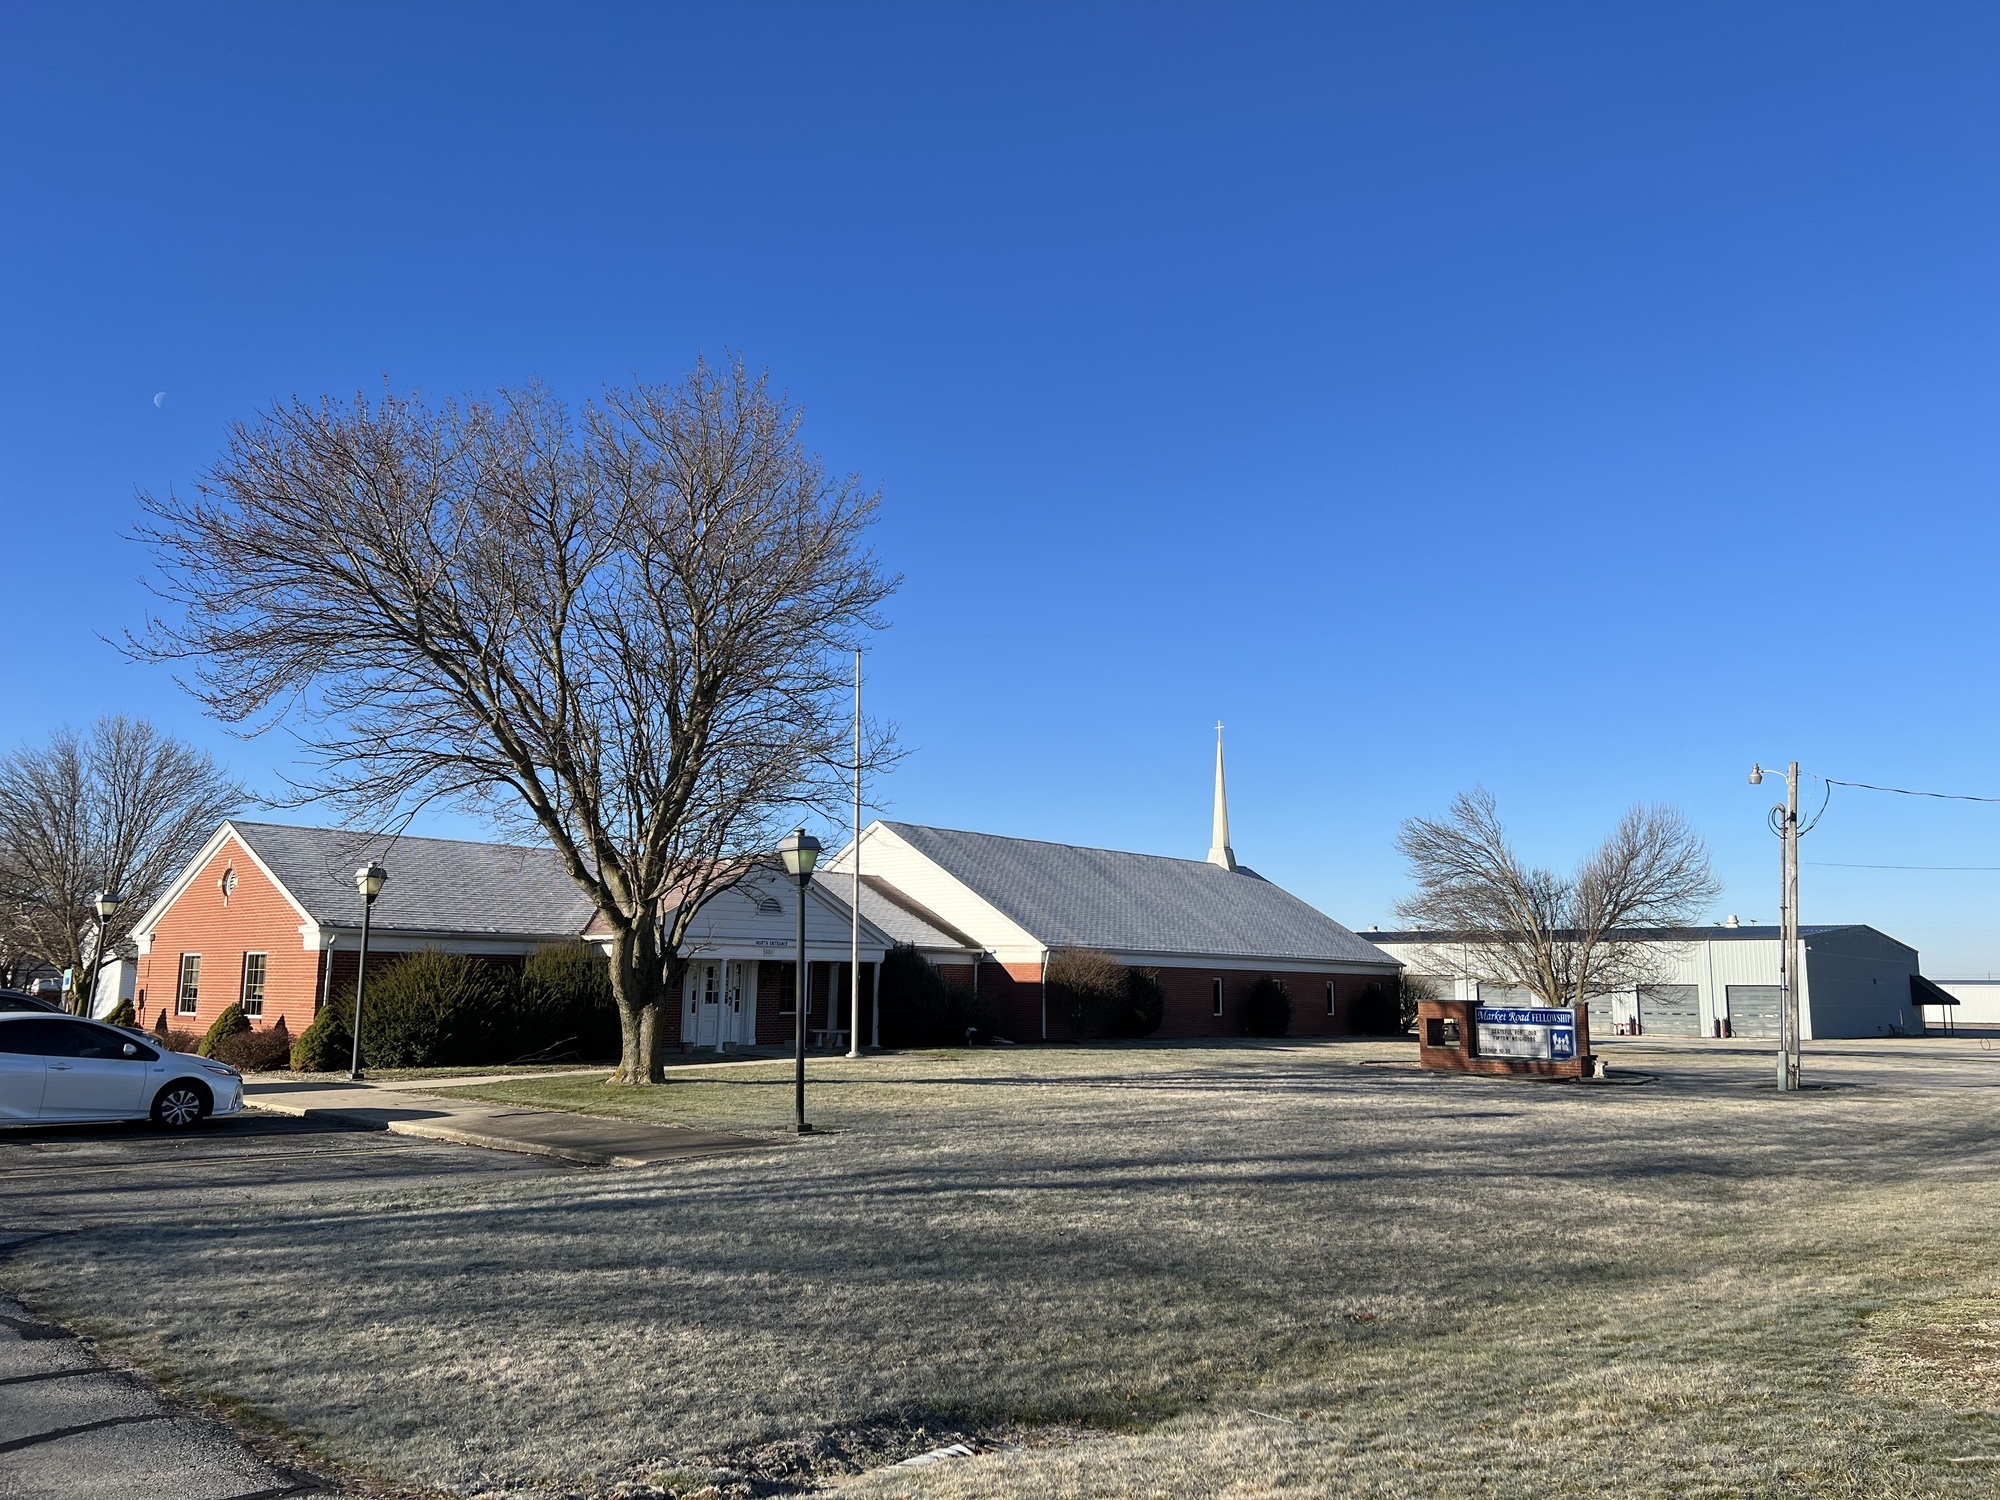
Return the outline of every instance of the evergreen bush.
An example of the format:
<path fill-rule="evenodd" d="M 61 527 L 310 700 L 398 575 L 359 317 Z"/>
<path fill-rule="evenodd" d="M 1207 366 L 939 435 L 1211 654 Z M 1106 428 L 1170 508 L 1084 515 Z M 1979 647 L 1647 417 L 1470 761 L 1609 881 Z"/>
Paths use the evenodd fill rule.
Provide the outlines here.
<path fill-rule="evenodd" d="M 965 1045 L 970 1031 L 975 1039 L 991 1037 L 997 1017 L 989 1000 L 965 987 L 948 985 L 939 973 L 912 945 L 898 945 L 887 951 L 881 968 L 878 991 L 883 1046 L 892 1048 Z"/>
<path fill-rule="evenodd" d="M 425 950 L 406 957 L 370 980 L 365 992 L 361 1030 L 362 1060 L 368 1068 L 445 1066 L 492 1060 L 495 1043 L 510 1027 L 519 977 L 508 969 L 463 955 Z"/>
<path fill-rule="evenodd" d="M 279 1070 L 289 1066 L 293 1049 L 293 1040 L 284 1017 L 280 1016 L 272 1027 L 251 1030 L 226 1037 L 216 1047 L 215 1058 L 246 1072 Z"/>
<path fill-rule="evenodd" d="M 1362 1034 L 1377 1036 L 1397 1035 L 1401 1030 L 1397 999 L 1381 981 L 1370 981 L 1362 994 L 1355 1002 L 1352 1013 L 1354 1029 Z"/>
<path fill-rule="evenodd" d="M 231 1004 L 218 1015 L 198 1044 L 198 1054 L 204 1057 L 212 1058 L 216 1056 L 216 1047 L 225 1039 L 251 1030 L 251 1022 L 244 1014 L 239 1004 Z"/>
<path fill-rule="evenodd" d="M 124 1027 L 132 1027 L 136 1025 L 136 1013 L 131 997 L 122 997 L 106 1015 L 103 1019 L 107 1024 Z"/>
<path fill-rule="evenodd" d="M 1164 1019 L 1164 991 L 1156 970 L 1133 969 L 1128 971 L 1127 1006 L 1122 1019 L 1122 1034 L 1131 1037 L 1146 1037 L 1157 1032 Z"/>
<path fill-rule="evenodd" d="M 1252 985 L 1245 1007 L 1246 1029 L 1253 1035 L 1263 1037 L 1282 1037 L 1288 1032 L 1291 1018 L 1291 1002 L 1283 984 L 1272 976 L 1262 976 Z"/>
<path fill-rule="evenodd" d="M 608 959 L 600 949 L 580 940 L 546 945 L 525 959 L 516 992 L 516 1003 L 503 1035 L 497 1035 L 498 1053 L 513 1058 L 548 1053 L 572 1053 L 587 1059 L 615 1057 L 621 1048 L 620 1027 L 610 979 Z"/>
<path fill-rule="evenodd" d="M 352 1013 L 336 999 L 322 1008 L 293 1044 L 290 1065 L 295 1072 L 328 1072 L 348 1068 L 352 1057 L 352 1038 L 347 1016 Z"/>

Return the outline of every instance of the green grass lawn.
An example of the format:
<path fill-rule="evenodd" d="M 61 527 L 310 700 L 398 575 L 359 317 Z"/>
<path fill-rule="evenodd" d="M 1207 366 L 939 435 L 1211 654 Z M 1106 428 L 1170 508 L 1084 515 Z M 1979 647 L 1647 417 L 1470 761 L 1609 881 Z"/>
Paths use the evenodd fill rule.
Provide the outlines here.
<path fill-rule="evenodd" d="M 122 1351 L 237 1399 L 355 1465 L 462 1493 L 752 1493 L 853 1470 L 856 1496 L 1919 1496 L 1995 1494 L 2000 1455 L 2000 1057 L 1963 1042 L 1816 1049 L 1808 1094 L 1777 1096 L 1764 1057 L 1738 1047 L 1609 1049 L 1657 1081 L 1605 1088 L 1431 1077 L 1392 1065 L 1410 1050 L 1393 1043 L 1235 1044 L 997 1050 L 813 1062 L 810 1117 L 826 1132 L 777 1150 L 633 1171 L 516 1179 L 328 1214 L 307 1203 L 195 1203 L 185 1220 L 35 1241 L 4 1266 L 7 1283 L 111 1336 Z M 479 1087 L 479 1096 L 762 1134 L 790 1119 L 788 1063 L 688 1067 L 656 1091 L 614 1090 L 586 1077 Z M 1015 1447 L 916 1471 L 874 1467 L 960 1431 L 997 1435 Z"/>

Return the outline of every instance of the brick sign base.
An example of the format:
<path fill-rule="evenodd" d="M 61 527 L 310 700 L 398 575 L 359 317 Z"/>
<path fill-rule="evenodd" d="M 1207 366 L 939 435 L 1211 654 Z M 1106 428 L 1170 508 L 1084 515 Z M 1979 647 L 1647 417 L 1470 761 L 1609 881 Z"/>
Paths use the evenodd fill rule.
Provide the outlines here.
<path fill-rule="evenodd" d="M 1479 1008 L 1476 1002 L 1455 1000 L 1423 1000 L 1419 1005 L 1417 1024 L 1420 1063 L 1424 1069 L 1483 1075 L 1578 1079 L 1589 1075 L 1592 1065 L 1589 1048 L 1587 1011 L 1579 1007 L 1576 1012 L 1576 1057 L 1560 1061 L 1478 1055 L 1474 1012 Z"/>

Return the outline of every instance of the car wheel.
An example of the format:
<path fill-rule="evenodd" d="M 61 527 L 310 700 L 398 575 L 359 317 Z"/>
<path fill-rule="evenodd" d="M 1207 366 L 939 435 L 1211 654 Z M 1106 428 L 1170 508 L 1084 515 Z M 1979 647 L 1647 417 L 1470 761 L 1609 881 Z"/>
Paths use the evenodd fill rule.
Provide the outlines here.
<path fill-rule="evenodd" d="M 193 1081 L 181 1080 L 169 1084 L 156 1096 L 151 1109 L 151 1117 L 154 1123 L 164 1129 L 175 1130 L 189 1129 L 201 1123 L 212 1107 L 212 1098 L 204 1086 Z"/>

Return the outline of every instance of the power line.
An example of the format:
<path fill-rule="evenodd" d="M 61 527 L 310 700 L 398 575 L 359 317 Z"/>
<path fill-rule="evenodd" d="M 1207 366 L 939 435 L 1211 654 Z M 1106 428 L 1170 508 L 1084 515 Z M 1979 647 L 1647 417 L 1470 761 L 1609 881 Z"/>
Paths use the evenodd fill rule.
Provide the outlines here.
<path fill-rule="evenodd" d="M 1979 872 L 2000 872 L 2000 866 L 1962 866 L 1883 864 L 1812 861 L 1807 863 L 1813 868 L 1840 868 L 1882 870 Z"/>
<path fill-rule="evenodd" d="M 1899 788 L 1828 778 L 1821 778 L 1828 786 L 1837 785 L 1886 793 L 1943 800 L 1952 800 L 2000 805 L 2000 797 L 1981 796 Z"/>

